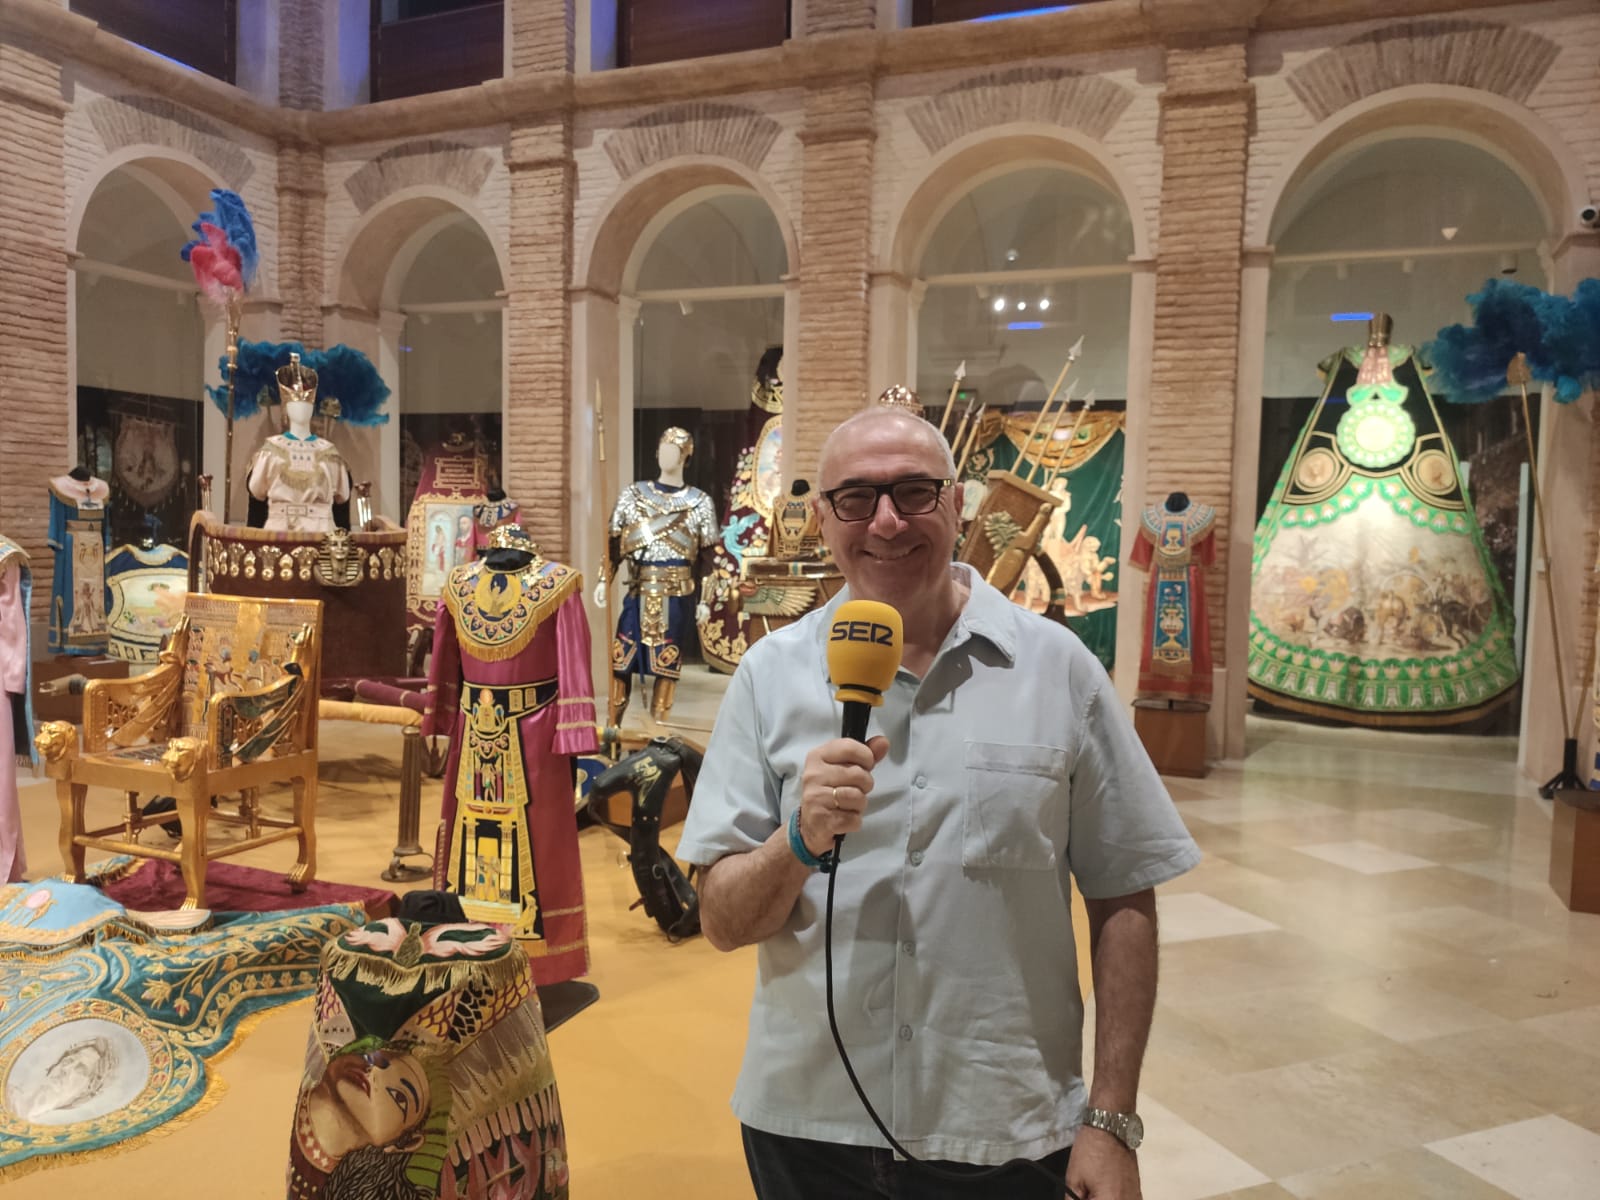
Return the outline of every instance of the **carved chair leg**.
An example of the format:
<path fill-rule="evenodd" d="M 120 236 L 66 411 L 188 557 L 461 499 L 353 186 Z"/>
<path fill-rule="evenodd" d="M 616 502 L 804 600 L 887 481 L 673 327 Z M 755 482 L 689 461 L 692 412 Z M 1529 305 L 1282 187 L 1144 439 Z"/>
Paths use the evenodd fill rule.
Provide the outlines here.
<path fill-rule="evenodd" d="M 294 794 L 293 819 L 298 828 L 299 858 L 285 879 L 294 892 L 303 892 L 314 878 L 316 867 L 316 841 L 314 829 L 318 780 L 315 774 L 295 778 L 293 782 Z"/>
<path fill-rule="evenodd" d="M 186 792 L 174 797 L 181 831 L 179 848 L 180 868 L 185 884 L 185 898 L 181 907 L 186 910 L 205 907 L 207 830 L 211 811 L 210 795 Z"/>
<path fill-rule="evenodd" d="M 87 785 L 58 780 L 56 786 L 60 817 L 58 840 L 64 870 L 74 883 L 83 883 L 85 879 L 85 847 L 76 842 L 75 838 L 85 832 L 84 815 Z"/>

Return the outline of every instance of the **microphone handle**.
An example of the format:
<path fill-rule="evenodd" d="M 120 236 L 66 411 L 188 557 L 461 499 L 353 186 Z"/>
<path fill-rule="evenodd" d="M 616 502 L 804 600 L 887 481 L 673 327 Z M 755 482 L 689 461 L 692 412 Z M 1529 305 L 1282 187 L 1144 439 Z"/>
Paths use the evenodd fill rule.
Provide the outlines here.
<path fill-rule="evenodd" d="M 841 729 L 841 737 L 855 740 L 864 744 L 867 739 L 867 728 L 871 711 L 871 706 L 861 701 L 847 700 L 843 702 L 843 711 Z M 844 834 L 836 834 L 834 840 L 833 862 L 837 865 L 844 840 Z"/>

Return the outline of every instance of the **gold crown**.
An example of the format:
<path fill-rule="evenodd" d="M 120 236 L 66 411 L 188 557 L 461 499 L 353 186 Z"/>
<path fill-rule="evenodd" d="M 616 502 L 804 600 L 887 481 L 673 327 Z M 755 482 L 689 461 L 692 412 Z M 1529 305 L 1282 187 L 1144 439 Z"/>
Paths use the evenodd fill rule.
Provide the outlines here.
<path fill-rule="evenodd" d="M 285 402 L 297 401 L 315 403 L 318 384 L 318 376 L 316 371 L 302 364 L 300 354 L 291 352 L 289 363 L 277 369 L 276 377 L 281 398 Z"/>
<path fill-rule="evenodd" d="M 901 408 L 918 417 L 925 417 L 925 408 L 913 391 L 904 385 L 893 385 L 885 390 L 878 398 L 877 403 L 883 406 Z"/>
<path fill-rule="evenodd" d="M 667 429 L 661 434 L 660 442 L 669 442 L 679 447 L 685 460 L 693 456 L 694 450 L 694 443 L 692 435 L 686 430 L 680 427 L 674 426 Z"/>
<path fill-rule="evenodd" d="M 537 544 L 519 524 L 507 524 L 494 528 L 489 537 L 489 547 L 495 549 L 508 549 L 523 550 L 538 558 L 540 552 Z"/>

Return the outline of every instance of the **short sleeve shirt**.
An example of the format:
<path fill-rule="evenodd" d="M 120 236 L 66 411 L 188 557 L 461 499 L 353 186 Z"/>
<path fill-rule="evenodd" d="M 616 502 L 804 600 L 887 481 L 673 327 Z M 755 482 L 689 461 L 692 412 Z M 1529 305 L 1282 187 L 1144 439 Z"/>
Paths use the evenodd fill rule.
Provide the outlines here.
<path fill-rule="evenodd" d="M 1067 881 L 1069 872 L 1087 898 L 1109 898 L 1149 889 L 1190 869 L 1200 857 L 1099 662 L 1069 630 L 1015 606 L 962 564 L 971 597 L 923 679 L 901 670 L 868 727 L 889 740 L 889 754 L 877 767 L 861 831 L 846 838 L 837 875 L 833 933 L 836 1009 L 841 1036 L 874 1106 L 901 1143 L 917 1156 L 992 1165 L 1019 1156 L 1037 1158 L 1071 1143 L 1086 1101 L 1081 1048 L 1083 1015 Z M 828 681 L 824 637 L 842 597 L 758 643 L 742 658 L 719 713 L 677 853 L 702 865 L 759 846 L 787 820 L 797 804 L 805 754 L 840 733 L 840 712 Z M 741 1122 L 772 1133 L 846 1144 L 883 1145 L 838 1061 L 826 1020 L 823 939 L 827 876 L 808 880 L 784 928 L 761 944 L 746 1054 L 732 1105 Z"/>

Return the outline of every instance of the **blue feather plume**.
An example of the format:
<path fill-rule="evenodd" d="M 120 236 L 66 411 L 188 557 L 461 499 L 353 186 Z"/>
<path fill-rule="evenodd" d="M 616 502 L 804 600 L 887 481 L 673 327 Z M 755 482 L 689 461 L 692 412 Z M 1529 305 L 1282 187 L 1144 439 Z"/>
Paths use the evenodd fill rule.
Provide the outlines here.
<path fill-rule="evenodd" d="M 386 424 L 390 418 L 383 408 L 391 392 L 369 359 L 360 352 L 341 344 L 322 350 L 308 350 L 299 342 L 270 343 L 241 340 L 235 373 L 235 419 L 243 419 L 257 414 L 264 406 L 278 403 L 276 371 L 290 362 L 290 354 L 300 354 L 302 364 L 318 372 L 318 398 L 338 399 L 340 408 L 339 420 L 345 424 L 366 426 Z M 227 357 L 219 356 L 218 365 L 222 384 L 207 387 L 207 393 L 220 411 L 227 413 Z"/>
<path fill-rule="evenodd" d="M 1424 351 L 1435 367 L 1430 390 L 1456 403 L 1482 403 L 1508 391 L 1506 371 L 1518 353 L 1524 354 L 1533 380 L 1553 384 L 1556 401 L 1569 404 L 1600 382 L 1600 280 L 1584 280 L 1570 299 L 1508 280 L 1489 279 L 1482 290 L 1468 298 L 1474 310 L 1474 324 L 1446 326 Z"/>

